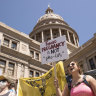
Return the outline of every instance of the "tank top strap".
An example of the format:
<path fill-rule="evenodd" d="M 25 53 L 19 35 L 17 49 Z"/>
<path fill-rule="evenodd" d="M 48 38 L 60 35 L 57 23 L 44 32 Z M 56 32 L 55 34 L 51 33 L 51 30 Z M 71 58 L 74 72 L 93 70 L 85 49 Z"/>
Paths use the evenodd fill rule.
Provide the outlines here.
<path fill-rule="evenodd" d="M 86 79 L 86 75 L 83 76 L 83 81 L 86 85 L 90 87 L 90 85 Z"/>

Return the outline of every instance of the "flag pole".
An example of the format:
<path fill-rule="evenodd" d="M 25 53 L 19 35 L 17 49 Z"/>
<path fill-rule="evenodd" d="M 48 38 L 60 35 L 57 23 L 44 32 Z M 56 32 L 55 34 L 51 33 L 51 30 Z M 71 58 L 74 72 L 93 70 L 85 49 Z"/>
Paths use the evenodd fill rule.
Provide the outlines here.
<path fill-rule="evenodd" d="M 19 96 L 19 80 L 18 78 L 17 90 L 17 96 Z"/>
<path fill-rule="evenodd" d="M 57 78 L 56 67 L 56 63 L 54 62 L 52 63 L 54 67 L 54 74 L 55 80 Z"/>

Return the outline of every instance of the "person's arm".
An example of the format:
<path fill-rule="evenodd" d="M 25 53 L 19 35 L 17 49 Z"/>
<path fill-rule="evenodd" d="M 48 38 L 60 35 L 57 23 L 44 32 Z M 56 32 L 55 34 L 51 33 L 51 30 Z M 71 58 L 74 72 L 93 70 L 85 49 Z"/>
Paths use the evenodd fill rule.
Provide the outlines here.
<path fill-rule="evenodd" d="M 70 96 L 70 93 L 68 88 L 68 84 L 66 84 L 64 89 L 61 93 L 61 91 L 59 87 L 58 80 L 56 79 L 55 78 L 54 82 L 56 89 L 56 96 Z"/>
<path fill-rule="evenodd" d="M 68 84 L 66 84 L 64 89 L 62 93 L 62 96 L 70 96 L 69 87 L 68 89 Z"/>
<path fill-rule="evenodd" d="M 86 78 L 90 85 L 95 95 L 96 95 L 96 80 L 91 76 L 87 75 L 87 78 Z"/>
<path fill-rule="evenodd" d="M 54 81 L 54 84 L 56 88 L 56 96 L 62 96 L 62 93 L 59 87 L 58 80 L 56 78 Z"/>

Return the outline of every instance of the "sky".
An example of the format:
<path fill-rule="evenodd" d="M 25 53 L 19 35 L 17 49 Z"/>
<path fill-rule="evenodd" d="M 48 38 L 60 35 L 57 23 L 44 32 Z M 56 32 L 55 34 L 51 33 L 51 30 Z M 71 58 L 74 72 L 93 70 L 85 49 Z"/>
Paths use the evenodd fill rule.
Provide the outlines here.
<path fill-rule="evenodd" d="M 0 22 L 2 22 L 11 27 L 21 32 L 24 32 L 25 34 L 29 34 L 33 29 L 37 22 L 40 17 L 44 15 L 46 10 L 48 7 L 49 4 L 51 9 L 52 8 L 55 14 L 57 14 L 63 17 L 64 21 L 66 21 L 70 26 L 71 27 L 76 31 L 79 37 L 79 42 L 80 46 L 86 42 L 94 36 L 94 33 L 96 33 L 96 0 L 0 0 Z"/>

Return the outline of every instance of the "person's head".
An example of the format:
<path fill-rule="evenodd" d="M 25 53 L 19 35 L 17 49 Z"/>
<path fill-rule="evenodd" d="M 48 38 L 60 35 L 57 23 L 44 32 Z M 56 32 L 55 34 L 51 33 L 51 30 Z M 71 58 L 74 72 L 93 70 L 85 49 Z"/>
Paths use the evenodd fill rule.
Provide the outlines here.
<path fill-rule="evenodd" d="M 10 83 L 9 88 L 9 89 L 13 89 L 14 88 L 15 90 L 15 84 L 14 83 Z"/>
<path fill-rule="evenodd" d="M 8 79 L 3 76 L 0 76 L 0 91 L 1 91 L 6 88 L 8 88 L 9 84 L 9 83 Z"/>
<path fill-rule="evenodd" d="M 68 63 L 67 69 L 68 67 L 68 70 L 71 75 L 78 72 L 80 75 L 82 73 L 80 67 L 76 61 L 72 61 L 69 65 Z"/>

